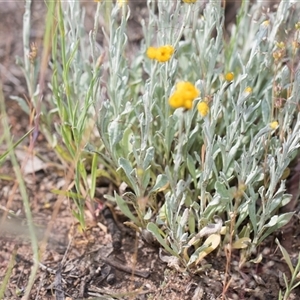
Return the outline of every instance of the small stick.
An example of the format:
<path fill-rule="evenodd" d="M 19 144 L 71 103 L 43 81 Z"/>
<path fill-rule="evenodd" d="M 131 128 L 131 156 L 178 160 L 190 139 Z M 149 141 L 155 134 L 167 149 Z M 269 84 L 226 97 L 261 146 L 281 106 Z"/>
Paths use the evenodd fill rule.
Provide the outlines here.
<path fill-rule="evenodd" d="M 144 278 L 148 278 L 150 274 L 150 272 L 148 271 L 143 271 L 135 270 L 129 267 L 122 265 L 121 265 L 110 259 L 106 258 L 101 258 L 104 262 L 114 267 L 115 268 L 130 274 L 133 274 L 140 277 Z"/>
<path fill-rule="evenodd" d="M 64 300 L 65 298 L 65 297 L 62 284 L 61 264 L 59 262 L 55 275 L 55 280 L 54 284 L 55 288 L 55 299 L 58 300 Z"/>
<path fill-rule="evenodd" d="M 110 209 L 107 207 L 105 207 L 102 212 L 103 215 L 106 221 L 108 230 L 111 235 L 112 239 L 112 242 L 114 250 L 119 250 L 122 246 L 122 233 L 117 224 Z"/>

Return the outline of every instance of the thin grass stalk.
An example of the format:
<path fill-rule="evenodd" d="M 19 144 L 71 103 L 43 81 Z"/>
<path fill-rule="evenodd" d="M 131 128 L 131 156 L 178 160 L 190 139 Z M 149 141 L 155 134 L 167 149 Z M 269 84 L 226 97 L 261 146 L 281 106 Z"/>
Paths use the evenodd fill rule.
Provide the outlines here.
<path fill-rule="evenodd" d="M 25 77 L 28 89 L 29 89 L 28 93 L 29 91 L 30 98 L 33 94 L 33 89 L 30 78 L 30 62 L 28 58 L 28 57 L 30 50 L 30 43 L 29 45 L 31 26 L 30 27 L 31 17 L 31 0 L 26 0 L 25 5 L 25 11 L 23 17 L 23 39 L 24 59 Z"/>
<path fill-rule="evenodd" d="M 17 251 L 15 247 L 14 249 L 9 262 L 7 268 L 5 275 L 5 276 L 1 285 L 0 290 L 0 299 L 3 299 L 4 297 L 6 288 L 9 282 L 9 279 L 11 275 L 13 269 L 16 261 L 16 255 Z"/>
<path fill-rule="evenodd" d="M 32 214 L 31 212 L 29 198 L 27 192 L 26 187 L 21 169 L 19 165 L 14 151 L 11 151 L 10 156 L 11 161 L 16 177 L 16 179 L 19 185 L 20 192 L 23 202 L 24 209 L 27 221 L 28 221 L 28 227 L 31 241 L 31 245 L 33 252 L 33 267 L 32 267 L 28 283 L 25 292 L 24 299 L 29 299 L 30 292 L 35 280 L 35 277 L 39 267 L 39 252 L 38 243 L 34 228 Z M 5 103 L 4 97 L 2 89 L 2 85 L 0 82 L 0 109 L 3 115 L 3 121 L 2 119 L 3 124 L 5 140 L 8 147 L 13 147 L 13 143 L 11 139 L 11 134 L 9 130 L 9 125 L 7 116 L 6 112 Z"/>

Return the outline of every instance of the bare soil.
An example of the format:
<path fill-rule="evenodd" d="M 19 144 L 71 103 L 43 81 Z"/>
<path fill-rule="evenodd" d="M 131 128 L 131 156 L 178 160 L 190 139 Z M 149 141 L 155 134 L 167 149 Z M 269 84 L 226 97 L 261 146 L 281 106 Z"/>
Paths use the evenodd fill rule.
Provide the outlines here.
<path fill-rule="evenodd" d="M 274 241 L 276 237 L 285 244 L 293 262 L 297 259 L 300 246 L 299 219 L 295 216 L 291 225 L 273 235 L 253 254 L 253 258 L 262 255 L 261 263 L 249 262 L 239 269 L 239 252 L 233 252 L 230 260 L 229 271 L 225 273 L 227 259 L 223 248 L 210 256 L 202 265 L 202 271 L 197 274 L 183 273 L 167 266 L 160 258 L 158 245 L 149 245 L 131 229 L 123 225 L 124 218 L 117 209 L 107 206 L 102 194 L 109 191 L 110 184 L 100 184 L 94 204 L 96 218 L 86 209 L 87 231 L 81 232 L 76 219 L 72 215 L 73 201 L 52 192 L 67 185 L 69 178 L 68 171 L 60 163 L 44 137 L 40 135 L 34 149 L 35 157 L 40 158 L 34 161 L 28 153 L 29 139 L 25 139 L 18 148 L 17 155 L 21 164 L 27 161 L 23 174 L 29 196 L 36 231 L 41 249 L 40 265 L 31 294 L 30 299 L 181 299 L 221 299 L 222 291 L 227 290 L 225 299 L 278 299 L 279 289 L 284 290 L 283 273 L 290 277 L 289 271 Z M 11 263 L 13 267 L 5 293 L 5 299 L 20 299 L 24 295 L 33 263 L 32 246 L 19 187 L 9 158 L 0 168 L 0 282 L 3 282 Z M 12 134 L 16 140 L 26 133 L 32 126 L 30 119 L 14 101 L 10 100 L 11 95 L 26 95 L 26 87 L 23 74 L 15 62 L 15 55 L 22 56 L 22 16 L 24 12 L 23 2 L 18 1 L 0 2 L 0 62 L 1 80 Z M 142 35 L 139 23 L 145 12 L 143 2 L 131 3 L 132 15 L 129 26 L 129 40 L 133 51 L 137 48 Z M 35 0 L 32 7 L 33 30 L 30 37 L 39 44 L 43 36 L 43 17 L 45 9 L 43 2 Z M 289 299 L 300 299 L 300 290 L 296 289 Z M 87 13 L 92 12 L 95 4 L 85 2 Z M 227 274 L 228 288 L 224 289 L 225 274 Z M 4 152 L 5 148 L 1 145 L 0 152 Z M 4 131 L 0 127 L 0 134 Z"/>

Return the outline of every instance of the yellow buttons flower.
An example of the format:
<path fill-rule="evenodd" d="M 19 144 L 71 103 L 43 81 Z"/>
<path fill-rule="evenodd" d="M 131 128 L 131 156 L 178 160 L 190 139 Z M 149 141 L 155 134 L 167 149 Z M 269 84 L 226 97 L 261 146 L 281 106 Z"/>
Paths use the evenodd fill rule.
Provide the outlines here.
<path fill-rule="evenodd" d="M 278 126 L 279 125 L 277 121 L 274 121 L 269 124 L 269 125 L 272 130 L 276 129 Z"/>
<path fill-rule="evenodd" d="M 149 47 L 147 50 L 146 55 L 149 57 L 147 58 L 154 59 L 155 59 L 157 54 L 157 48 L 153 47 Z"/>
<path fill-rule="evenodd" d="M 181 82 L 177 83 L 176 88 L 173 94 L 170 96 L 169 101 L 170 106 L 174 108 L 179 108 L 181 107 L 186 109 L 190 109 L 192 108 L 193 100 L 200 95 L 200 93 L 197 89 L 192 83 L 188 82 Z"/>
<path fill-rule="evenodd" d="M 233 80 L 234 78 L 234 73 L 233 72 L 229 72 L 225 74 L 225 80 L 229 82 Z"/>
<path fill-rule="evenodd" d="M 244 92 L 247 94 L 251 94 L 252 92 L 252 88 L 249 86 L 245 88 Z"/>
<path fill-rule="evenodd" d="M 156 58 L 159 62 L 165 62 L 169 60 L 174 52 L 174 48 L 172 46 L 168 45 L 160 47 L 159 46 Z"/>
<path fill-rule="evenodd" d="M 198 0 L 183 0 L 184 4 L 185 3 L 191 4 L 196 2 Z"/>
<path fill-rule="evenodd" d="M 202 101 L 198 103 L 197 107 L 198 111 L 201 116 L 201 117 L 205 117 L 208 113 L 209 111 L 209 107 L 207 103 L 207 102 Z"/>
<path fill-rule="evenodd" d="M 170 59 L 174 52 L 174 48 L 170 45 L 166 45 L 157 48 L 153 47 L 149 47 L 147 50 L 146 54 L 148 57 L 148 58 L 157 60 L 157 61 L 162 63 L 166 62 Z"/>

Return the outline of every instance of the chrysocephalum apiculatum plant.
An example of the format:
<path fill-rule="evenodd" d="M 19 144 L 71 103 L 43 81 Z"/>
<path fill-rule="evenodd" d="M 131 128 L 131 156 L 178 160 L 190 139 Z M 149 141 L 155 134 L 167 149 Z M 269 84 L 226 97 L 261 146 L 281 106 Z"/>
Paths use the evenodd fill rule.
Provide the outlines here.
<path fill-rule="evenodd" d="M 220 1 L 211 1 L 203 6 L 200 2 L 192 1 L 156 2 L 148 1 L 149 20 L 143 24 L 145 38 L 140 52 L 131 63 L 127 60 L 125 43 L 127 15 L 120 11 L 122 23 L 110 38 L 110 65 L 118 59 L 118 64 L 111 68 L 108 80 L 108 97 L 104 100 L 100 109 L 98 127 L 106 148 L 107 153 L 131 190 L 121 195 L 117 192 L 111 197 L 134 224 L 151 232 L 165 250 L 177 258 L 187 267 L 196 265 L 210 252 L 230 240 L 233 248 L 242 249 L 244 258 L 272 232 L 289 222 L 293 213 L 280 213 L 280 208 L 288 203 L 291 197 L 286 192 L 284 177 L 290 163 L 297 156 L 300 138 L 298 109 L 300 82 L 299 72 L 296 68 L 296 60 L 299 44 L 299 30 L 295 12 L 300 8 L 288 1 L 282 1 L 274 13 L 264 14 L 262 7 L 243 1 L 236 23 L 231 26 L 229 39 L 224 37 L 224 11 Z M 276 104 L 281 98 L 281 106 Z"/>
<path fill-rule="evenodd" d="M 55 127 L 65 146 L 69 163 L 75 163 L 75 186 L 77 193 L 78 216 L 82 219 L 82 200 L 93 197 L 97 176 L 110 176 L 117 185 L 123 181 L 129 186 L 123 194 L 117 190 L 112 195 L 107 195 L 131 221 L 137 230 L 144 229 L 150 231 L 164 249 L 177 259 L 183 267 L 197 266 L 202 259 L 213 250 L 230 242 L 233 248 L 241 249 L 244 258 L 270 234 L 290 221 L 293 212 L 281 213 L 280 209 L 290 201 L 291 195 L 287 195 L 285 175 L 292 160 L 297 156 L 300 137 L 300 120 L 298 112 L 300 93 L 300 71 L 297 67 L 300 41 L 299 6 L 288 0 L 279 3 L 276 11 L 264 14 L 264 8 L 243 0 L 234 24 L 224 33 L 224 9 L 221 1 L 153 1 L 147 0 L 149 18 L 142 21 L 144 37 L 139 51 L 133 55 L 128 52 L 128 20 L 131 13 L 125 0 L 114 3 L 107 1 L 95 1 L 95 24 L 87 39 L 82 26 L 84 16 L 77 1 L 56 4 L 57 21 L 52 50 L 53 81 L 50 87 L 53 92 L 52 104 L 56 108 L 50 112 L 59 116 L 60 122 Z M 86 163 L 83 144 L 87 144 L 85 150 L 92 152 L 92 179 L 90 183 L 85 168 Z M 98 20 L 103 11 L 106 22 L 102 29 L 106 41 L 99 42 L 96 38 L 99 31 Z M 92 139 L 94 120 L 100 137 Z"/>

